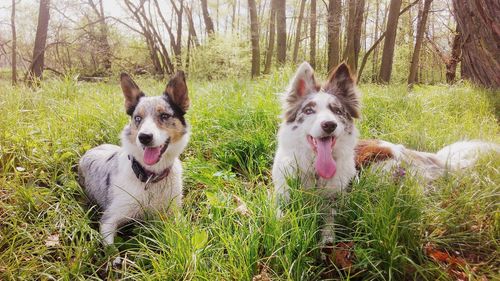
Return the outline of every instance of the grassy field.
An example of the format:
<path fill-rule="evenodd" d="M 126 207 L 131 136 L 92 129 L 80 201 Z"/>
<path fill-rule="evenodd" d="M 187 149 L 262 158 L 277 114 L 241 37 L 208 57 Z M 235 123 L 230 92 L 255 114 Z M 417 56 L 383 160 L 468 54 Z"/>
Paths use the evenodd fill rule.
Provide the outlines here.
<path fill-rule="evenodd" d="M 500 157 L 484 157 L 473 170 L 440 179 L 430 187 L 421 186 L 411 177 L 395 183 L 390 177 L 365 171 L 353 182 L 352 191 L 333 202 L 323 202 L 314 192 L 292 191 L 292 199 L 282 218 L 278 220 L 268 194 L 271 187 L 270 175 L 280 108 L 275 93 L 284 90 L 289 74 L 275 74 L 256 81 L 234 79 L 214 82 L 189 82 L 192 108 L 186 116 L 192 127 L 191 141 L 182 157 L 185 170 L 185 198 L 182 213 L 175 217 L 156 216 L 127 227 L 117 239 L 117 249 L 103 249 L 97 227 L 98 214 L 86 205 L 84 196 L 76 180 L 76 165 L 80 156 L 91 147 L 104 143 L 119 143 L 118 135 L 128 120 L 123 108 L 123 100 L 118 83 L 77 83 L 70 79 L 47 81 L 37 90 L 9 86 L 7 82 L 0 82 L 0 178 L 0 279 L 68 280 L 112 278 L 159 280 L 249 280 L 260 273 L 263 280 L 312 280 L 329 278 L 344 280 L 449 280 L 465 276 L 471 280 L 492 280 L 500 276 Z M 450 86 L 421 86 L 408 93 L 405 86 L 363 85 L 363 119 L 357 123 L 363 138 L 379 138 L 405 144 L 411 148 L 434 151 L 447 144 L 462 139 L 482 139 L 500 142 L 498 116 L 499 93 L 478 90 L 466 85 Z M 336 242 L 352 243 L 352 266 L 347 269 L 321 262 L 318 246 L 321 204 L 335 204 L 337 209 Z M 164 90 L 164 83 L 149 79 L 138 79 L 139 84 L 148 95 L 158 95 Z M 126 259 L 120 268 L 110 268 L 110 263 L 118 254 Z M 247 205 L 248 213 L 238 212 L 238 198 Z M 449 260 L 440 260 L 437 254 L 449 254 Z"/>

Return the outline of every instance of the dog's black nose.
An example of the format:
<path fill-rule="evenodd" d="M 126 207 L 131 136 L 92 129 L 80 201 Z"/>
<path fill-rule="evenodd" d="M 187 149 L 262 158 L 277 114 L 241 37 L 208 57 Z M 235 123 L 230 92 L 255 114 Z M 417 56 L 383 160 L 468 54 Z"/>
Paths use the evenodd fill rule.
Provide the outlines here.
<path fill-rule="evenodd" d="M 333 132 L 336 129 L 337 125 L 335 122 L 331 121 L 325 121 L 321 123 L 321 126 L 324 131 L 329 134 Z"/>
<path fill-rule="evenodd" d="M 153 134 L 148 134 L 141 133 L 138 137 L 140 142 L 144 145 L 146 145 L 150 144 L 153 139 Z"/>

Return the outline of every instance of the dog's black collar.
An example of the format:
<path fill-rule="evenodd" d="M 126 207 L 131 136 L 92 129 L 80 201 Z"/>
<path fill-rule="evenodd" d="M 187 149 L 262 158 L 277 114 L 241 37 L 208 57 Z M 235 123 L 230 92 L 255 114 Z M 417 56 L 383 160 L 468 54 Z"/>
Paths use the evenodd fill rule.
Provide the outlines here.
<path fill-rule="evenodd" d="M 172 167 L 167 167 L 163 172 L 159 173 L 158 174 L 153 172 L 149 171 L 142 166 L 134 157 L 129 155 L 128 157 L 131 161 L 131 165 L 132 169 L 136 176 L 141 182 L 146 183 L 156 183 L 164 179 L 169 175 L 171 168 Z"/>

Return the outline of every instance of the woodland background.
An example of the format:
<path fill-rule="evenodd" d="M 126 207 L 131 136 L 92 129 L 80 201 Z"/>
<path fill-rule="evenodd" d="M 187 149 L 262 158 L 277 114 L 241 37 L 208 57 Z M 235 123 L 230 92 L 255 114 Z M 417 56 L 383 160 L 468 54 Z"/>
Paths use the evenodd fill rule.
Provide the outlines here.
<path fill-rule="evenodd" d="M 346 61 L 359 76 L 363 117 L 355 122 L 362 138 L 381 139 L 430 153 L 459 140 L 475 138 L 500 144 L 500 2 L 496 0 L 79 0 L 1 0 L 0 5 L 0 135 L 0 280 L 386 280 L 500 280 L 500 155 L 486 155 L 472 168 L 462 173 L 450 173 L 427 186 L 410 174 L 402 177 L 369 169 L 360 171 L 349 192 L 342 193 L 332 202 L 294 183 L 291 187 L 291 198 L 279 220 L 269 192 L 273 190 L 271 173 L 281 106 L 276 93 L 283 92 L 296 67 L 304 59 L 314 65 L 320 79 L 341 61 Z M 90 204 L 77 180 L 78 159 L 91 148 L 106 143 L 118 144 L 120 132 L 131 119 L 125 114 L 118 76 L 123 70 L 130 73 L 146 94 L 161 95 L 170 76 L 180 69 L 186 71 L 191 104 L 186 116 L 191 128 L 191 139 L 181 158 L 184 170 L 183 210 L 172 217 L 159 213 L 121 228 L 113 246 L 104 248 L 98 226 L 99 212 Z M 326 258 L 320 244 L 323 205 L 335 207 L 335 241 Z M 116 257 L 124 258 L 121 266 L 112 266 Z"/>
<path fill-rule="evenodd" d="M 293 65 L 306 59 L 319 71 L 327 72 L 342 61 L 346 61 L 357 74 L 361 82 L 425 83 L 430 84 L 468 79 L 487 87 L 500 87 L 500 3 L 495 0 L 321 0 L 163 0 L 118 1 L 88 0 L 13 0 L 1 2 L 0 11 L 0 65 L 4 72 L 3 78 L 9 79 L 9 67 L 13 83 L 19 80 L 30 82 L 41 79 L 43 74 L 61 76 L 69 74 L 78 76 L 80 80 L 99 81 L 117 72 L 126 70 L 135 74 L 149 74 L 161 77 L 170 75 L 182 68 L 195 78 L 214 79 L 232 76 L 257 76 L 269 73 L 278 66 Z"/>

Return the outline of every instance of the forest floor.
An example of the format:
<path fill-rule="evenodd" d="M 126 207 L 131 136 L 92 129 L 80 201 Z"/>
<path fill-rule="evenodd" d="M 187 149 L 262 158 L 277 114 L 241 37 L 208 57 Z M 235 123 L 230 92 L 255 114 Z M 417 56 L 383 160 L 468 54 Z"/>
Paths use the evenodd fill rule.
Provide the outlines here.
<path fill-rule="evenodd" d="M 284 216 L 278 220 L 268 193 L 272 188 L 270 174 L 275 147 L 280 108 L 276 93 L 286 88 L 288 74 L 275 74 L 255 81 L 230 79 L 221 81 L 189 83 L 192 106 L 186 116 L 193 129 L 190 142 L 183 155 L 185 199 L 182 212 L 174 217 L 158 215 L 126 227 L 116 240 L 116 248 L 103 249 L 97 227 L 98 214 L 86 205 L 82 191 L 76 180 L 76 166 L 79 158 L 86 150 L 103 143 L 119 143 L 119 134 L 128 119 L 123 108 L 123 99 L 118 83 L 79 83 L 69 79 L 46 81 L 39 89 L 33 90 L 26 87 L 11 87 L 5 80 L 0 84 L 0 279 L 70 280 L 107 278 L 174 280 L 250 280 L 259 273 L 262 280 L 313 280 L 325 278 L 367 280 L 492 280 L 499 277 L 500 259 L 500 157 L 486 156 L 472 169 L 462 173 L 450 174 L 428 186 L 423 186 L 409 176 L 396 183 L 390 175 L 365 171 L 353 183 L 351 192 L 340 196 L 335 202 L 325 202 L 313 192 L 293 189 L 291 202 L 285 207 Z M 483 139 L 500 143 L 500 128 L 498 121 L 499 94 L 463 85 L 421 86 L 408 93 L 406 86 L 362 85 L 363 101 L 363 117 L 357 124 L 363 138 L 380 138 L 420 150 L 433 151 L 460 139 Z M 334 204 L 337 208 L 335 252 L 330 256 L 335 263 L 327 265 L 321 261 L 318 246 L 321 204 Z M 165 83 L 141 77 L 137 82 L 148 95 L 160 95 Z M 110 263 L 119 254 L 125 259 L 120 268 L 110 268 Z"/>

